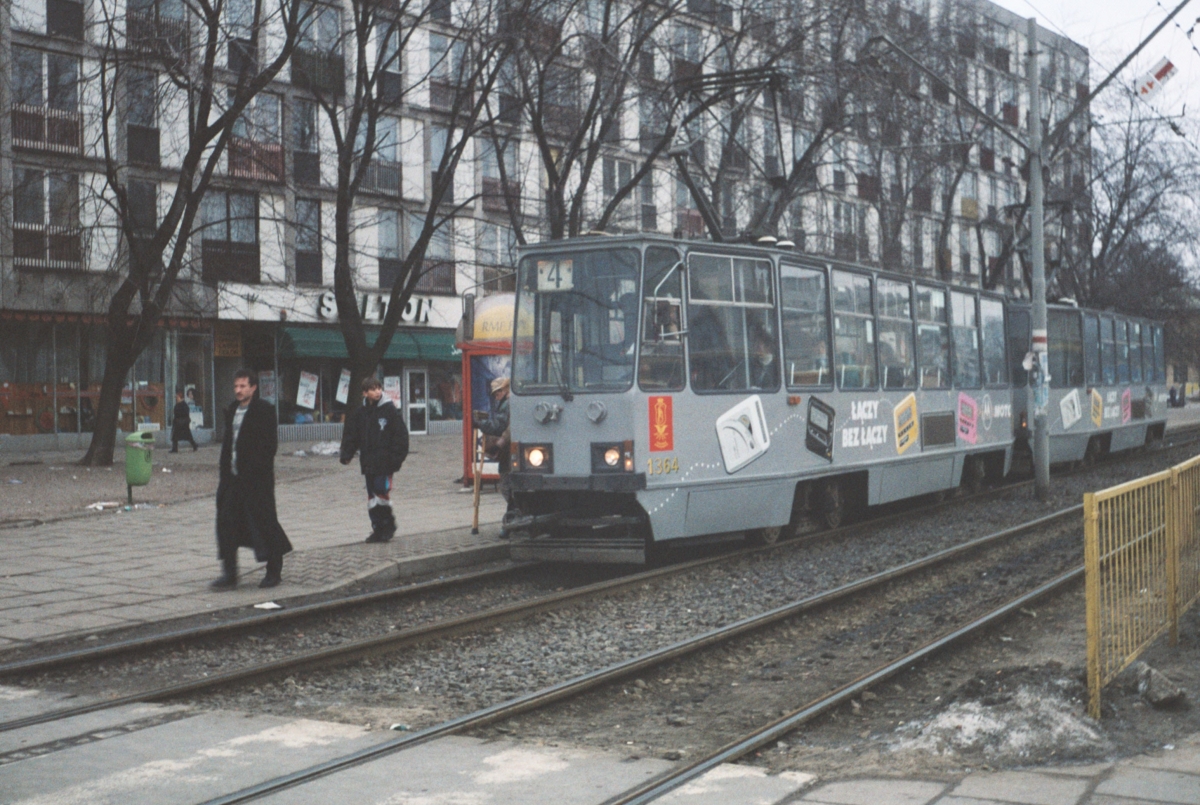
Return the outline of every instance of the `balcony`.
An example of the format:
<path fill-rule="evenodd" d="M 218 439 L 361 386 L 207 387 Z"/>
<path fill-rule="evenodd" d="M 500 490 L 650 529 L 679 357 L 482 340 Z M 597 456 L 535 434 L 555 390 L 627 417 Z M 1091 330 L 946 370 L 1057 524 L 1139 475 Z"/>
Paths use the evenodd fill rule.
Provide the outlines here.
<path fill-rule="evenodd" d="M 258 284 L 260 276 L 260 264 L 259 247 L 257 243 L 244 243 L 219 240 L 204 240 L 202 246 L 202 278 L 205 283 L 232 282 Z"/>
<path fill-rule="evenodd" d="M 283 166 L 283 147 L 276 143 L 262 143 L 242 138 L 232 137 L 229 142 L 228 150 L 229 166 L 229 175 L 235 177 L 275 182 L 282 181 L 284 173 Z"/>
<path fill-rule="evenodd" d="M 319 95 L 339 97 L 345 92 L 345 68 L 343 56 L 337 54 L 298 48 L 293 54 L 291 62 L 291 80 L 293 85 Z"/>
<path fill-rule="evenodd" d="M 432 258 L 427 258 L 422 263 L 421 274 L 416 283 L 415 290 L 424 293 L 456 294 L 455 278 L 456 274 L 456 263 L 451 260 Z"/>
<path fill-rule="evenodd" d="M 482 182 L 482 202 L 484 211 L 506 213 L 510 202 L 519 209 L 520 184 L 514 181 L 503 182 L 498 178 L 483 177 Z"/>
<path fill-rule="evenodd" d="M 46 106 L 34 106 L 22 104 L 14 104 L 12 111 L 13 144 L 16 148 L 74 154 L 81 153 L 82 114 L 77 111 L 61 110 Z"/>
<path fill-rule="evenodd" d="M 155 167 L 159 167 L 161 163 L 160 152 L 160 129 L 130 124 L 127 127 L 127 152 L 130 163 Z"/>
<path fill-rule="evenodd" d="M 319 154 L 300 151 L 293 151 L 293 178 L 298 185 L 319 186 L 321 182 Z"/>
<path fill-rule="evenodd" d="M 128 49 L 156 55 L 162 58 L 180 58 L 187 52 L 189 45 L 189 31 L 186 20 L 157 16 L 153 13 L 129 11 L 126 14 L 126 38 Z"/>
<path fill-rule="evenodd" d="M 81 232 L 78 228 L 57 227 L 25 224 L 15 221 L 13 231 L 13 249 L 14 263 L 19 267 L 53 268 L 77 270 L 82 268 L 82 255 Z"/>
<path fill-rule="evenodd" d="M 47 33 L 51 36 L 58 36 L 79 41 L 83 41 L 84 25 L 83 4 L 72 0 L 47 0 L 46 6 L 47 18 Z"/>
<path fill-rule="evenodd" d="M 386 193 L 396 194 L 400 193 L 401 167 L 399 163 L 373 159 L 367 167 L 361 183 L 361 188 Z"/>

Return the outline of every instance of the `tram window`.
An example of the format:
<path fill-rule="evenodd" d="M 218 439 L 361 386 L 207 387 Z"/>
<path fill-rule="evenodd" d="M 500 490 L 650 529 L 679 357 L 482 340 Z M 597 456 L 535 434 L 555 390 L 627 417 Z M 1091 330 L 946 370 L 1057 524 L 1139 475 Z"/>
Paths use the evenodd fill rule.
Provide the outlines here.
<path fill-rule="evenodd" d="M 924 388 L 946 388 L 950 387 L 949 354 L 949 330 L 947 319 L 946 292 L 941 289 L 918 285 L 916 291 L 917 339 L 920 386 Z"/>
<path fill-rule="evenodd" d="M 1117 350 L 1114 329 L 1114 321 L 1110 318 L 1101 318 L 1100 322 L 1101 330 L 1101 353 L 1103 382 L 1107 385 L 1115 385 L 1117 376 L 1116 363 Z"/>
<path fill-rule="evenodd" d="M 973 388 L 980 386 L 979 332 L 975 296 L 959 292 L 951 292 L 951 331 L 954 350 L 953 361 L 953 372 L 954 382 L 957 387 Z"/>
<path fill-rule="evenodd" d="M 1152 326 L 1153 338 L 1154 361 L 1156 368 L 1156 382 L 1163 383 L 1166 379 L 1165 348 L 1163 337 L 1163 328 L 1160 326 Z"/>
<path fill-rule="evenodd" d="M 692 387 L 698 391 L 736 391 L 750 389 L 774 390 L 779 387 L 778 336 L 776 329 L 770 261 L 710 255 L 691 255 L 688 264 L 688 347 Z"/>
<path fill-rule="evenodd" d="M 682 314 L 682 272 L 679 254 L 675 250 L 652 246 L 646 250 L 643 292 L 643 327 L 639 361 L 638 380 L 640 388 L 649 391 L 681 391 L 685 384 Z"/>
<path fill-rule="evenodd" d="M 1028 374 L 1023 365 L 1024 359 L 1029 350 L 1030 344 L 1030 316 L 1028 310 L 1014 308 L 1010 308 L 1009 313 L 1009 331 L 1008 329 L 1010 370 L 1014 387 L 1024 387 L 1028 382 Z"/>
<path fill-rule="evenodd" d="M 1090 386 L 1100 385 L 1101 380 L 1101 357 L 1100 320 L 1094 315 L 1085 315 L 1083 320 L 1084 330 L 1083 334 L 1086 383 Z"/>
<path fill-rule="evenodd" d="M 980 313 L 982 337 L 983 368 L 984 382 L 988 385 L 1006 385 L 1008 378 L 1005 343 L 1005 326 L 1003 304 L 998 300 L 985 298 L 980 300 Z"/>
<path fill-rule="evenodd" d="M 1049 369 L 1051 386 L 1055 388 L 1065 388 L 1082 387 L 1084 379 L 1082 356 L 1081 316 L 1077 311 L 1051 310 L 1048 314 L 1048 349 Z"/>
<path fill-rule="evenodd" d="M 832 282 L 834 314 L 835 360 L 834 368 L 839 387 L 843 389 L 857 389 L 874 388 L 876 384 L 876 366 L 874 324 L 871 308 L 871 281 L 869 277 L 842 271 L 833 271 Z"/>
<path fill-rule="evenodd" d="M 1117 384 L 1126 384 L 1130 382 L 1129 363 L 1129 348 L 1127 326 L 1127 322 L 1118 319 L 1115 323 L 1117 348 Z"/>
<path fill-rule="evenodd" d="M 1140 323 L 1128 322 L 1130 377 L 1132 383 L 1141 383 L 1143 378 L 1142 363 L 1142 327 Z"/>
<path fill-rule="evenodd" d="M 913 343 L 913 329 L 911 295 L 911 288 L 908 284 L 880 278 L 877 284 L 877 301 L 879 340 L 878 346 L 881 377 L 884 389 L 904 389 L 916 387 L 916 373 Z"/>
<path fill-rule="evenodd" d="M 782 330 L 786 380 L 788 386 L 822 386 L 831 384 L 829 356 L 826 276 L 823 271 L 782 264 L 781 269 Z"/>

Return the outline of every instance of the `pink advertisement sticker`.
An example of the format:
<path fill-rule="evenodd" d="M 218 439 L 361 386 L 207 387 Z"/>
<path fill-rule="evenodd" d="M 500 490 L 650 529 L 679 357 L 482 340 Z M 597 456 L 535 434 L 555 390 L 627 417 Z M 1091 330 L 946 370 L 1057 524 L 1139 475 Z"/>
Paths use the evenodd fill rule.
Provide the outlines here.
<path fill-rule="evenodd" d="M 1121 406 L 1122 424 L 1127 423 L 1131 419 L 1132 413 L 1132 399 L 1131 390 L 1127 388 L 1124 391 L 1121 398 Z"/>
<path fill-rule="evenodd" d="M 978 408 L 976 401 L 971 397 L 961 392 L 958 397 L 958 435 L 966 442 L 970 444 L 977 444 L 977 430 Z"/>

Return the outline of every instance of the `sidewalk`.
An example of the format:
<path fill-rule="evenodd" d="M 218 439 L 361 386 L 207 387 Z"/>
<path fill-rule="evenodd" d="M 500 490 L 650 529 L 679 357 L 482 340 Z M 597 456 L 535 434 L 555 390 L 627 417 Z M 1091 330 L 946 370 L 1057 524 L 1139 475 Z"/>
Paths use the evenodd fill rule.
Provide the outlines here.
<path fill-rule="evenodd" d="M 132 625 L 319 592 L 382 573 L 419 573 L 463 563 L 466 551 L 478 561 L 507 556 L 507 545 L 497 537 L 505 502 L 490 488 L 481 496 L 480 535 L 471 536 L 472 496 L 453 481 L 462 473 L 459 435 L 414 438 L 412 454 L 396 477 L 395 506 L 399 530 L 391 544 L 371 545 L 362 543 L 370 529 L 357 462 L 342 468 L 335 457 L 310 457 L 308 477 L 277 483 L 278 515 L 296 550 L 284 560 L 283 583 L 270 591 L 256 588 L 263 572 L 249 551 L 241 550 L 242 584 L 235 592 L 211 592 L 206 585 L 219 574 L 214 532 L 215 504 L 212 494 L 172 505 L 49 522 L 38 526 L 0 530 L 3 570 L 0 574 L 0 647 Z M 297 451 L 307 445 L 297 443 L 286 447 Z"/>

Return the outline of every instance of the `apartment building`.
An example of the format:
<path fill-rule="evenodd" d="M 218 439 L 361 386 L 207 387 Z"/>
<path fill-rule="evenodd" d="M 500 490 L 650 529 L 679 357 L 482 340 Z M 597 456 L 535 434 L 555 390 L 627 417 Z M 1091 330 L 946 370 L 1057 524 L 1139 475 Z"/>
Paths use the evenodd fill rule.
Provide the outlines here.
<path fill-rule="evenodd" d="M 166 213 L 188 144 L 188 107 L 165 73 L 131 59 L 113 79 L 113 52 L 187 55 L 199 36 L 184 0 L 14 0 L 0 11 L 0 193 L 0 450 L 87 443 L 104 368 L 104 317 L 129 253 L 104 172 L 115 162 L 127 180 L 129 215 L 149 232 Z M 166 317 L 129 377 L 122 403 L 121 428 L 168 427 L 175 393 L 185 392 L 197 430 L 211 434 L 235 370 L 245 364 L 260 373 L 260 391 L 279 405 L 281 425 L 312 439 L 332 435 L 345 399 L 346 354 L 333 301 L 335 144 L 322 104 L 345 95 L 353 66 L 344 35 L 352 15 L 336 2 L 314 6 L 292 57 L 236 123 L 202 207 Z M 995 132 L 972 125 L 951 142 L 953 100 L 945 83 L 914 78 L 906 91 L 926 100 L 939 127 L 924 121 L 886 121 L 860 102 L 823 149 L 777 230 L 805 251 L 1022 292 L 1011 211 L 1025 196 L 1020 149 Z M 454 345 L 464 295 L 510 291 L 515 213 L 528 239 L 545 236 L 545 176 L 518 98 L 500 84 L 496 106 L 509 148 L 482 134 L 465 149 L 449 194 L 453 211 L 429 243 L 420 280 L 380 369 L 415 434 L 455 430 L 462 415 L 461 357 Z M 451 134 L 452 77 L 443 71 L 455 46 L 458 0 L 433 0 L 379 92 L 403 92 L 403 101 L 379 121 L 375 152 L 353 212 L 352 262 L 364 321 L 382 321 L 391 287 L 427 208 L 436 166 Z M 983 0 L 934 5 L 919 1 L 865 3 L 863 41 L 874 29 L 938 42 L 950 56 L 947 80 L 1016 133 L 1026 127 L 1025 21 Z M 742 109 L 742 127 L 731 133 L 721 109 L 690 147 L 694 163 L 719 162 L 732 169 L 714 201 L 727 235 L 745 230 L 780 168 L 806 152 L 820 113 L 816 93 L 794 92 L 785 108 L 767 92 Z M 771 21 L 788 13 L 774 0 L 737 8 L 708 0 L 691 0 L 662 25 L 661 49 L 639 58 L 640 77 L 668 92 L 674 78 L 731 68 L 709 44 L 737 25 L 760 25 L 765 50 Z M 705 236 L 695 203 L 663 153 L 608 223 L 609 231 L 652 231 L 689 237 Z M 660 122 L 644 94 L 631 98 L 584 193 L 587 208 L 598 210 L 639 170 Z M 1051 128 L 1088 90 L 1087 52 L 1070 41 L 1041 30 L 1043 107 Z M 254 3 L 226 0 L 227 32 L 216 55 L 214 79 L 233 85 L 246 61 L 267 62 L 283 31 L 269 25 L 256 45 L 238 28 Z M 1051 196 L 1087 192 L 1086 114 L 1078 141 L 1051 169 Z M 584 53 L 554 99 L 552 136 L 569 136 L 591 63 Z M 1051 250 L 1068 248 L 1076 232 L 1050 221 Z M 394 44 L 380 37 L 367 57 L 382 59 Z M 910 155 L 923 148 L 919 171 Z"/>

